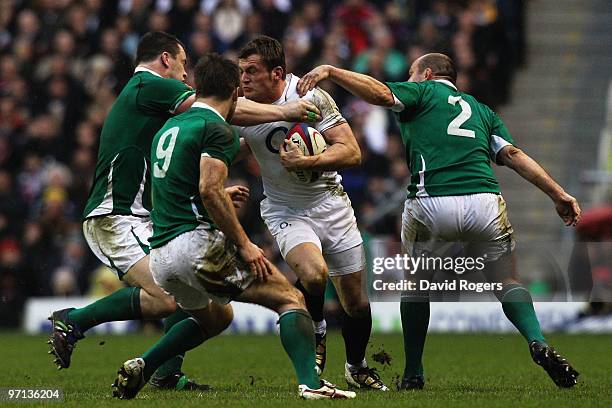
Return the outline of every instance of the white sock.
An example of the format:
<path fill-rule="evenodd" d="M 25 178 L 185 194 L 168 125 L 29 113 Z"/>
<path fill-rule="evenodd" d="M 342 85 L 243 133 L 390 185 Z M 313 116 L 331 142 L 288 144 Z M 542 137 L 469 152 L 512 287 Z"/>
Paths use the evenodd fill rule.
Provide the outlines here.
<path fill-rule="evenodd" d="M 314 324 L 314 332 L 317 334 L 322 335 L 326 333 L 326 329 L 327 325 L 326 324 L 326 320 L 323 320 L 319 322 L 313 322 Z"/>
<path fill-rule="evenodd" d="M 348 362 L 344 363 L 346 364 L 346 368 L 352 373 L 357 372 L 359 369 L 368 367 L 366 360 L 364 358 L 361 363 L 360 363 L 356 365 L 350 364 Z"/>

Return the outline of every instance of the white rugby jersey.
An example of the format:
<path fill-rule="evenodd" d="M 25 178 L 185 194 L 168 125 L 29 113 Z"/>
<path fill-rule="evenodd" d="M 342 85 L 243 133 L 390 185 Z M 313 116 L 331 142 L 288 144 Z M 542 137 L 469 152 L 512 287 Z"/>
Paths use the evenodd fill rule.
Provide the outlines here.
<path fill-rule="evenodd" d="M 236 127 L 239 133 L 247 142 L 260 166 L 265 196 L 273 202 L 296 208 L 310 208 L 332 192 L 341 190 L 341 176 L 335 171 L 323 172 L 319 179 L 311 183 L 303 183 L 291 176 L 281 163 L 279 153 L 279 147 L 284 139 L 287 132 L 295 123 L 279 121 L 246 127 Z M 315 88 L 304 96 L 305 100 L 312 102 L 321 112 L 322 120 L 312 126 L 322 133 L 331 128 L 346 121 L 339 112 L 336 104 L 329 94 L 319 88 Z M 286 86 L 280 98 L 272 104 L 276 105 L 299 99 L 296 88 L 299 77 L 288 73 L 286 80 Z"/>

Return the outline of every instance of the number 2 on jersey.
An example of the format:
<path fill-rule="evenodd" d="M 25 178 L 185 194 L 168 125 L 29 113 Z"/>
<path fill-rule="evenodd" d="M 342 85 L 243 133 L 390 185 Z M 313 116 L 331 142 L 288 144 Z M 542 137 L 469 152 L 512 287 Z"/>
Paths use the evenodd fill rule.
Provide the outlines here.
<path fill-rule="evenodd" d="M 159 178 L 164 178 L 168 169 L 170 164 L 171 158 L 175 145 L 177 136 L 179 132 L 179 127 L 172 127 L 162 134 L 158 142 L 156 150 L 156 157 L 158 162 L 154 163 L 153 168 L 153 173 L 154 177 Z M 171 137 L 169 142 L 166 148 L 164 148 L 165 142 L 169 135 Z M 159 161 L 164 160 L 160 169 Z"/>
<path fill-rule="evenodd" d="M 456 118 L 452 120 L 448 126 L 447 131 L 448 134 L 451 135 L 464 137 L 475 138 L 475 131 L 467 129 L 462 129 L 461 126 L 471 117 L 472 113 L 471 107 L 468 103 L 463 100 L 461 96 L 448 95 L 448 103 L 455 106 L 458 101 L 461 108 L 461 112 Z"/>

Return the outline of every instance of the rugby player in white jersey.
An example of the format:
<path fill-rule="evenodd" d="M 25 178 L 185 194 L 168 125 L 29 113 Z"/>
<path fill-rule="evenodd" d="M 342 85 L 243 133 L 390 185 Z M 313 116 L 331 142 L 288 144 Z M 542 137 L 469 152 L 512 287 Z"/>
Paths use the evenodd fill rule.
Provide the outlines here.
<path fill-rule="evenodd" d="M 305 156 L 294 143 L 285 140 L 286 132 L 295 124 L 283 121 L 247 127 L 238 127 L 244 150 L 250 148 L 261 168 L 265 198 L 261 204 L 261 215 L 278 244 L 281 254 L 298 278 L 296 285 L 304 294 L 308 309 L 314 321 L 317 346 L 317 366 L 319 373 L 324 369 L 326 357 L 325 322 L 323 315 L 323 297 L 328 277 L 332 280 L 347 316 L 341 325 L 346 349 L 345 379 L 350 386 L 367 389 L 388 390 L 374 369 L 367 367 L 365 355 L 372 324 L 370 308 L 364 285 L 366 263 L 363 243 L 350 201 L 341 184 L 341 176 L 335 171 L 360 164 L 361 158 L 360 150 L 350 127 L 340 113 L 334 101 L 326 92 L 317 87 L 303 97 L 318 107 L 323 118 L 313 126 L 325 137 L 328 147 L 321 155 Z M 245 45 L 238 55 L 241 74 L 241 88 L 246 98 L 260 103 L 279 104 L 300 99 L 295 88 L 300 78 L 287 72 L 283 48 L 277 40 L 261 35 Z M 287 172 L 297 170 L 319 171 L 323 173 L 316 181 L 308 183 L 297 181 Z"/>

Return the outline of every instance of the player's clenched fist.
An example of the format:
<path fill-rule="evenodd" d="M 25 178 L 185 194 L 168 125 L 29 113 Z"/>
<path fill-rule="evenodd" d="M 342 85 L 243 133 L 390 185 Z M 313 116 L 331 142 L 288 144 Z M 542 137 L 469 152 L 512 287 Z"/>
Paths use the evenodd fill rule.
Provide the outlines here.
<path fill-rule="evenodd" d="M 279 149 L 279 153 L 282 166 L 288 171 L 295 171 L 304 169 L 307 158 L 299 148 L 293 141 L 286 139 L 284 142 L 283 148 Z"/>

